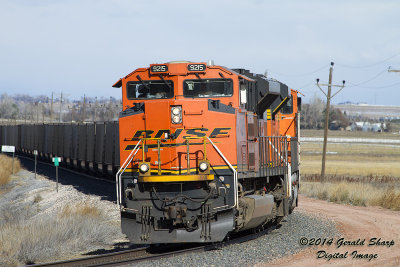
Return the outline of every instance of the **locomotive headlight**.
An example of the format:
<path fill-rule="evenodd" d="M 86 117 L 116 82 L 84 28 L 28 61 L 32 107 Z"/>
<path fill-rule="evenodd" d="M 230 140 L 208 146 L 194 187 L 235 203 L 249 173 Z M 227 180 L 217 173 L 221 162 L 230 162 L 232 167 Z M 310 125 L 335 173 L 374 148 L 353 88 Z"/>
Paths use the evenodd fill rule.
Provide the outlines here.
<path fill-rule="evenodd" d="M 210 164 L 208 160 L 204 160 L 200 161 L 198 166 L 199 170 L 199 173 L 202 174 L 209 174 L 210 172 Z"/>
<path fill-rule="evenodd" d="M 139 168 L 141 173 L 146 173 L 149 169 L 149 168 L 148 164 L 144 163 L 142 163 Z"/>
<path fill-rule="evenodd" d="M 173 116 L 172 121 L 174 121 L 172 122 L 176 124 L 180 123 L 181 120 L 179 116 Z"/>
<path fill-rule="evenodd" d="M 181 112 L 180 108 L 178 107 L 173 107 L 171 110 L 173 115 L 179 115 Z"/>
<path fill-rule="evenodd" d="M 182 107 L 180 106 L 175 106 L 171 107 L 171 119 L 173 124 L 178 124 L 182 122 Z"/>
<path fill-rule="evenodd" d="M 207 162 L 201 162 L 199 165 L 199 169 L 203 172 L 207 170 L 208 166 Z"/>

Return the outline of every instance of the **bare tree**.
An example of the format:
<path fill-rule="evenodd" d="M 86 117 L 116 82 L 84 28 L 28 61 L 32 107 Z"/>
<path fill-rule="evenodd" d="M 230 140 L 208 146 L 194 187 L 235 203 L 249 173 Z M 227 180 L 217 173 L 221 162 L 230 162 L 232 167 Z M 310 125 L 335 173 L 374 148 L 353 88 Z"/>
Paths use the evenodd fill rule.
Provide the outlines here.
<path fill-rule="evenodd" d="M 301 125 L 303 128 L 314 129 L 321 129 L 323 126 L 323 114 L 325 106 L 323 100 L 315 95 L 314 96 L 310 103 L 308 104 L 304 104 L 302 107 Z"/>

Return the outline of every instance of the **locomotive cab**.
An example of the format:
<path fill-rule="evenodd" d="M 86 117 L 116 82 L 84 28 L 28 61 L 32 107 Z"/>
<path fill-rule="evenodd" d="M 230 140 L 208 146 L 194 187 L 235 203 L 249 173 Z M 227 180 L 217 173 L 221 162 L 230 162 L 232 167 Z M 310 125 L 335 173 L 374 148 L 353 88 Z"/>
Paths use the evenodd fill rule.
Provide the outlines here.
<path fill-rule="evenodd" d="M 297 96 L 296 91 L 290 91 L 280 83 L 242 70 L 232 70 L 224 67 L 190 62 L 171 62 L 163 64 L 153 64 L 148 68 L 140 68 L 115 83 L 114 87 L 122 88 L 123 109 L 119 119 L 121 167 L 116 176 L 118 205 L 120 205 L 122 230 L 133 243 L 211 242 L 223 240 L 230 232 L 263 226 L 274 217 L 287 215 L 293 202 L 292 187 L 298 180 L 292 181 L 293 174 L 299 172 L 287 169 L 295 157 L 288 153 L 291 147 L 297 146 L 296 134 L 297 128 L 279 119 L 280 111 Z M 288 129 L 285 134 L 279 127 L 279 123 Z M 297 106 L 292 104 L 292 113 L 297 114 Z M 287 137 L 290 132 L 294 138 Z"/>

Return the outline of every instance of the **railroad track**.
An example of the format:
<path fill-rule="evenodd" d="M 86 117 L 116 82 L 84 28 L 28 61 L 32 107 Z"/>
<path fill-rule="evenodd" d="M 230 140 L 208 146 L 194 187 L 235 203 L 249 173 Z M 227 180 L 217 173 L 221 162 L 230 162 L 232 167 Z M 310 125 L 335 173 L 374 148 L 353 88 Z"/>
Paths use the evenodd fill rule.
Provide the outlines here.
<path fill-rule="evenodd" d="M 236 236 L 224 242 L 199 245 L 192 244 L 193 247 L 185 248 L 181 245 L 169 245 L 157 247 L 146 247 L 111 253 L 64 261 L 40 264 L 30 265 L 32 267 L 70 267 L 109 266 L 119 266 L 164 258 L 190 253 L 202 252 L 217 249 L 234 244 L 246 242 L 250 240 L 255 239 L 261 236 L 269 233 L 277 227 L 274 226 L 267 229 L 249 234 Z"/>

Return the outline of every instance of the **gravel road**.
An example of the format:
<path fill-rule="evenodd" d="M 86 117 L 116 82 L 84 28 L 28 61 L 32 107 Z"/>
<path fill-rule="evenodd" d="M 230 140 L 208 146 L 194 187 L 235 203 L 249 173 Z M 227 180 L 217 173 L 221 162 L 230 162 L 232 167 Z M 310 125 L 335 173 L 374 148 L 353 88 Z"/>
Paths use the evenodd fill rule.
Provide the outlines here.
<path fill-rule="evenodd" d="M 319 266 L 347 266 L 366 266 L 370 267 L 377 266 L 400 266 L 400 251 L 399 247 L 400 241 L 400 211 L 394 211 L 385 209 L 378 207 L 364 207 L 332 203 L 325 201 L 308 198 L 300 195 L 299 202 L 301 205 L 298 209 L 299 212 L 316 213 L 321 216 L 334 220 L 340 233 L 340 238 L 336 237 L 332 246 L 311 246 L 292 256 L 281 258 L 271 263 L 260 265 L 265 267 L 278 266 L 296 266 L 300 267 Z M 344 255 L 347 251 L 347 257 L 343 258 L 317 258 L 317 252 L 321 250 L 326 251 L 327 255 L 341 254 Z M 376 255 L 375 259 L 362 258 L 354 256 L 354 250 L 358 255 Z M 338 247 L 335 245 L 342 238 L 351 243 Z M 358 239 L 365 240 L 365 244 L 350 244 Z M 371 245 L 370 238 L 375 238 L 375 244 Z M 322 237 L 333 237 L 326 233 Z M 376 242 L 377 238 L 381 243 Z"/>
<path fill-rule="evenodd" d="M 308 214 L 301 211 L 296 210 L 282 222 L 282 226 L 278 229 L 274 230 L 270 233 L 259 238 L 244 243 L 231 245 L 218 250 L 199 253 L 195 253 L 167 258 L 162 260 L 156 260 L 129 266 L 223 266 L 252 266 L 278 258 L 287 255 L 291 255 L 299 251 L 303 248 L 299 244 L 300 237 L 309 237 L 331 236 L 333 237 L 338 235 L 335 225 L 332 221 Z"/>

